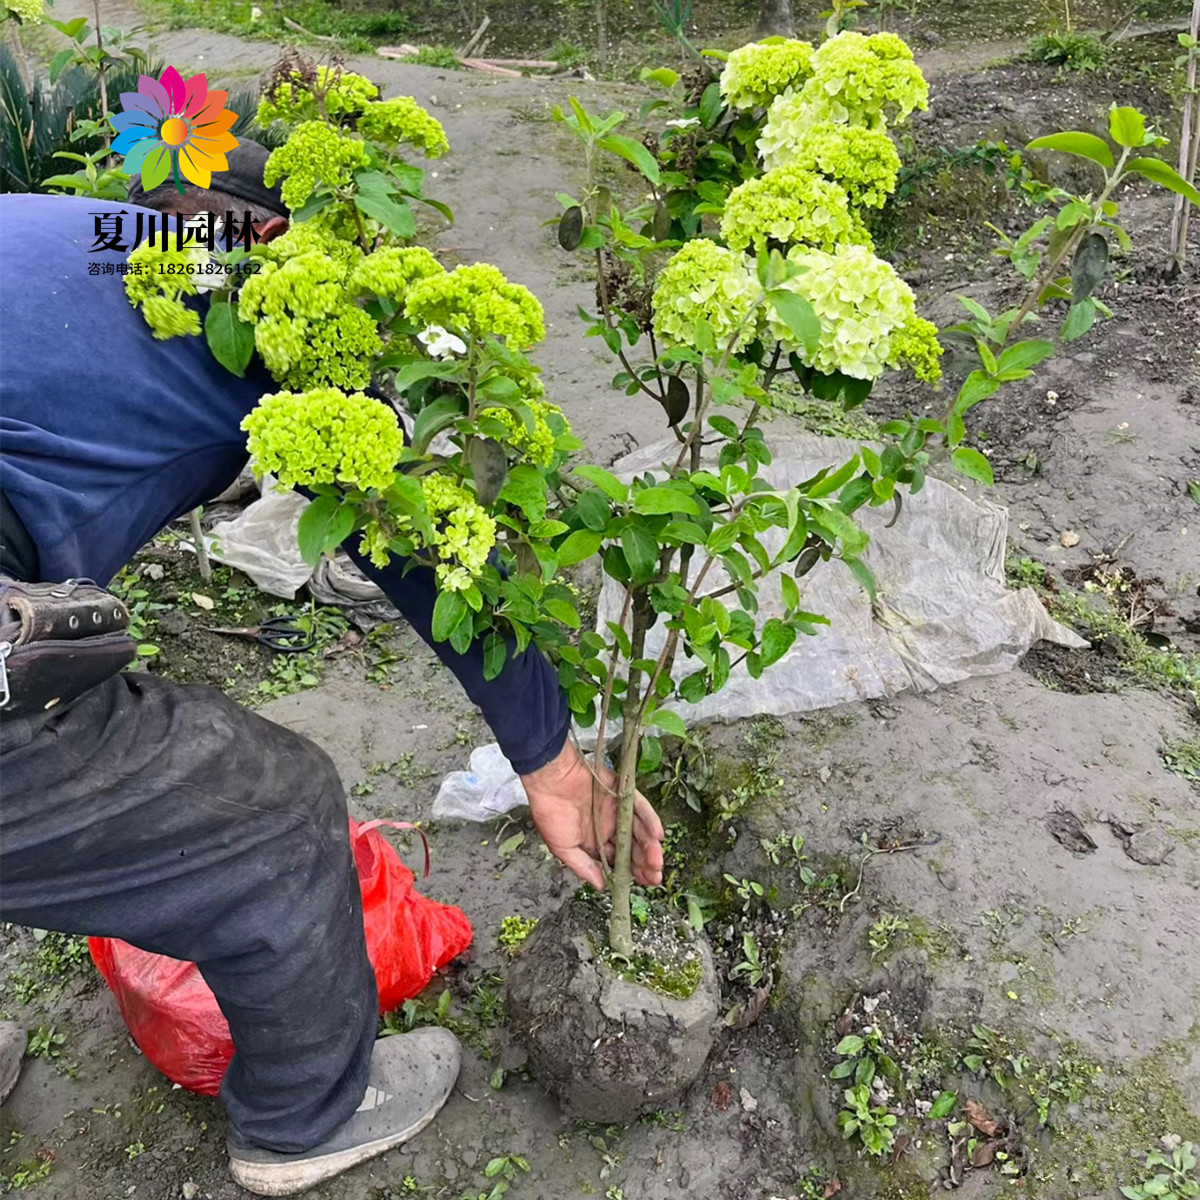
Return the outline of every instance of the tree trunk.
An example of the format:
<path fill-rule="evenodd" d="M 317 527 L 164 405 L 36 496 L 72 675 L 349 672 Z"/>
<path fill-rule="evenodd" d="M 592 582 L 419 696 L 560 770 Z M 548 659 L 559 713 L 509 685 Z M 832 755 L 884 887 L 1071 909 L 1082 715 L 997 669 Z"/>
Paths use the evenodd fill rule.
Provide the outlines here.
<path fill-rule="evenodd" d="M 783 36 L 790 37 L 794 35 L 794 27 L 791 0 L 764 0 L 756 29 L 758 37 L 775 36 Z"/>

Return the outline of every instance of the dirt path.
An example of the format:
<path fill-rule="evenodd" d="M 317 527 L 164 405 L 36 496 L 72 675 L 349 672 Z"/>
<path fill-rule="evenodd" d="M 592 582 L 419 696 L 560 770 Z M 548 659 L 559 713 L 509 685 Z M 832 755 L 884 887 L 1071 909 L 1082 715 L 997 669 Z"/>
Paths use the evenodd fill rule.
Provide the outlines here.
<path fill-rule="evenodd" d="M 719 843 L 713 871 L 762 880 L 799 908 L 782 943 L 777 994 L 756 1026 L 730 1033 L 682 1110 L 618 1131 L 572 1128 L 525 1078 L 500 1026 L 489 1025 L 491 976 L 504 968 L 496 936 L 502 916 L 550 912 L 569 887 L 530 834 L 510 860 L 499 857 L 495 828 L 437 826 L 429 894 L 464 906 L 478 933 L 471 961 L 451 975 L 455 1015 L 471 1045 L 458 1091 L 439 1120 L 413 1144 L 311 1194 L 321 1200 L 383 1200 L 487 1194 L 482 1168 L 495 1154 L 522 1154 L 531 1162 L 511 1198 L 663 1200 L 686 1193 L 736 1200 L 791 1196 L 810 1164 L 839 1177 L 847 1200 L 926 1200 L 941 1193 L 942 1142 L 909 1145 L 893 1171 L 875 1173 L 842 1147 L 828 1083 L 834 1020 L 855 995 L 876 996 L 906 1050 L 905 1069 L 934 1065 L 946 1084 L 1004 1110 L 1008 1096 L 964 1074 L 960 1060 L 974 1023 L 996 1030 L 1053 1102 L 1051 1132 L 1018 1112 L 1032 1164 L 1026 1193 L 1054 1200 L 1111 1200 L 1111 1181 L 1135 1182 L 1130 1159 L 1168 1131 L 1200 1138 L 1200 971 L 1195 918 L 1200 904 L 1200 792 L 1163 762 L 1165 741 L 1198 737 L 1194 713 L 1155 692 L 1070 693 L 1050 664 L 1006 676 L 769 725 L 733 726 L 712 733 L 712 754 L 729 772 L 754 767 L 754 796 L 735 841 Z M 989 420 L 1015 537 L 1037 556 L 1081 568 L 1107 547 L 1172 592 L 1174 614 L 1159 626 L 1182 639 L 1199 634 L 1200 515 L 1185 486 L 1200 475 L 1197 276 L 1174 284 L 1132 279 L 1115 321 L 1076 346 Z M 16 999 L 38 944 L 17 930 L 0 947 L 7 1007 L 32 1028 L 46 1023 L 68 1035 L 58 1059 L 34 1061 L 0 1117 L 1 1175 L 49 1151 L 53 1167 L 36 1188 L 45 1199 L 236 1200 L 223 1154 L 224 1120 L 218 1104 L 173 1089 L 132 1049 L 111 998 L 86 970 Z M 459 217 L 438 242 L 462 259 L 489 258 L 541 296 L 547 310 L 546 382 L 599 462 L 660 433 L 660 415 L 609 390 L 610 364 L 579 337 L 574 309 L 592 296 L 540 220 L 555 213 L 554 192 L 575 182 L 573 145 L 547 114 L 566 84 L 493 80 L 372 59 L 349 64 L 432 107 L 454 147 L 431 183 Z M 357 814 L 428 818 L 437 780 L 489 735 L 448 676 L 408 633 L 395 677 L 384 691 L 336 669 L 320 688 L 268 704 L 265 714 L 316 739 L 335 757 Z M 984 136 L 1033 136 L 1057 112 L 1093 120 L 1100 105 L 1039 76 L 981 72 L 1008 51 L 996 44 L 935 50 L 927 58 L 941 78 L 929 127 L 957 146 Z M 955 290 L 999 298 L 986 249 L 951 254 L 936 227 L 919 262 L 921 285 L 939 322 L 949 320 Z M 197 30 L 155 34 L 151 45 L 169 63 L 247 78 L 270 64 L 276 49 Z M 834 904 L 764 857 L 761 840 L 802 833 L 814 873 L 838 880 Z M 1050 830 L 1057 808 L 1075 814 L 1095 848 L 1073 854 Z M 588 84 L 573 89 L 598 106 L 636 103 L 632 89 Z M 1013 1194 L 1001 1174 L 969 1172 L 963 1196 Z M 1135 238 L 1157 237 L 1162 210 L 1152 200 L 1132 208 Z M 920 844 L 863 862 L 864 846 Z M 129 10 L 106 3 L 104 19 L 130 27 Z M 906 401 L 896 394 L 871 402 L 880 416 Z M 59 15 L 91 11 L 81 0 L 58 0 Z M 1108 821 L 1145 830 L 1131 845 Z M 1066 528 L 1082 537 L 1073 551 L 1058 543 Z M 488 1085 L 497 1067 L 509 1068 L 501 1090 Z"/>

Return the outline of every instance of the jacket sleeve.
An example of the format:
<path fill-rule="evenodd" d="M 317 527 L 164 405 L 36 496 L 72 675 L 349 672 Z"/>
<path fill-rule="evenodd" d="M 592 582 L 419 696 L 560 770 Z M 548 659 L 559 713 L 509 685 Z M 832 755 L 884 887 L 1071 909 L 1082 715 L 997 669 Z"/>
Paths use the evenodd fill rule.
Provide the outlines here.
<path fill-rule="evenodd" d="M 549 762 L 560 752 L 566 740 L 570 713 L 556 674 L 545 657 L 533 647 L 514 658 L 512 642 L 504 667 L 496 679 L 484 680 L 482 648 L 477 643 L 461 656 L 445 642 L 433 642 L 431 628 L 433 607 L 437 596 L 433 570 L 416 565 L 405 574 L 403 560 L 394 560 L 385 568 L 377 568 L 348 544 L 344 547 L 362 572 L 378 584 L 399 611 L 456 677 L 470 699 L 480 708 L 501 749 L 518 774 L 528 774 Z"/>

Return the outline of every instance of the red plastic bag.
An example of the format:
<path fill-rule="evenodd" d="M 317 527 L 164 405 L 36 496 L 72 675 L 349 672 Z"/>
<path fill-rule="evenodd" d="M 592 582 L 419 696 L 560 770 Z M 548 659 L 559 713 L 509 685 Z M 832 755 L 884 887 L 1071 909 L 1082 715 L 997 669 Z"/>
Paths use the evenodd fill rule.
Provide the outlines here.
<path fill-rule="evenodd" d="M 233 1052 L 229 1029 L 214 996 L 195 965 L 146 952 L 117 939 L 91 938 L 88 945 L 94 962 L 112 990 L 130 1032 L 147 1059 L 175 1083 L 201 1094 L 216 1095 Z M 472 941 L 472 928 L 462 910 L 427 899 L 415 891 L 413 874 L 377 829 L 382 825 L 411 829 L 404 822 L 372 821 L 360 824 L 350 819 L 350 837 L 362 892 L 366 946 L 376 976 L 381 1012 L 387 1012 L 424 990 L 434 972 L 466 949 Z"/>

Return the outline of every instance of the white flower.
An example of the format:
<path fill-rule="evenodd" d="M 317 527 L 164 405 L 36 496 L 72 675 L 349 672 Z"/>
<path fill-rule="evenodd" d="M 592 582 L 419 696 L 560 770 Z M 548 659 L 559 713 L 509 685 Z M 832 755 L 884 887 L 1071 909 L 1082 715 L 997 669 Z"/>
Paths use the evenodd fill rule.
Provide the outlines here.
<path fill-rule="evenodd" d="M 464 341 L 439 325 L 431 325 L 418 335 L 418 340 L 425 345 L 430 355 L 438 358 L 461 354 L 465 353 L 467 348 Z"/>
<path fill-rule="evenodd" d="M 685 118 L 669 120 L 664 123 L 665 127 L 680 128 L 687 128 L 697 126 L 701 123 L 698 117 Z"/>

